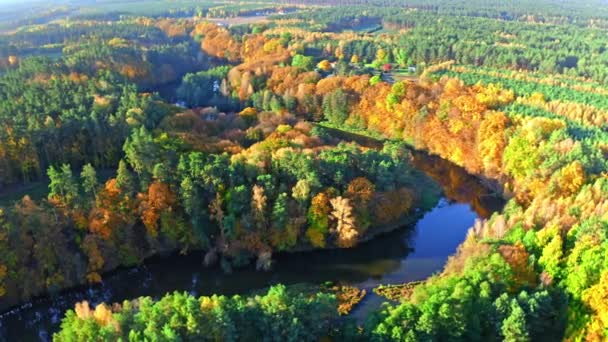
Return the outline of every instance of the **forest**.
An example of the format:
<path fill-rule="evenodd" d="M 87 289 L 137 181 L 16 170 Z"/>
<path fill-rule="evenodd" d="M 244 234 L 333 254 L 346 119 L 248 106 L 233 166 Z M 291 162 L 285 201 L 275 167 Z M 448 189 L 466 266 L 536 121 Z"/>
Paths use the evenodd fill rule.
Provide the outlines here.
<path fill-rule="evenodd" d="M 144 296 L 114 302 L 77 301 L 61 316 L 43 340 L 68 341 L 292 340 L 381 341 L 602 341 L 608 339 L 608 121 L 608 52 L 604 38 L 608 25 L 608 6 L 600 1 L 519 0 L 513 6 L 497 1 L 414 0 L 406 4 L 395 0 L 298 1 L 134 1 L 37 5 L 38 12 L 13 13 L 0 7 L 0 310 L 7 315 L 41 298 L 52 298 L 77 288 L 102 286 L 111 273 L 144 265 L 151 259 L 201 252 L 200 269 L 217 267 L 227 274 L 246 268 L 269 273 L 285 254 L 354 249 L 386 233 L 411 225 L 435 207 L 442 196 L 458 200 L 479 191 L 471 205 L 479 215 L 453 255 L 430 277 L 372 289 L 383 297 L 383 305 L 359 313 L 367 290 L 348 284 L 269 285 L 243 294 L 196 294 L 176 289 L 160 297 Z M 480 204 L 480 184 L 507 204 L 491 212 Z M 442 174 L 439 164 L 450 163 L 477 182 L 469 185 L 458 172 Z M 10 325 L 0 340 L 13 338 Z"/>

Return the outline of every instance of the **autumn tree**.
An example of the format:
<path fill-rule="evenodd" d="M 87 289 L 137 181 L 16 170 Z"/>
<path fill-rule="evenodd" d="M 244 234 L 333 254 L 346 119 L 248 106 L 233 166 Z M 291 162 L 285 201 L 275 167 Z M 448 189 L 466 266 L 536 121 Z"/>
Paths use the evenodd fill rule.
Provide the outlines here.
<path fill-rule="evenodd" d="M 325 72 L 327 72 L 331 71 L 332 67 L 330 62 L 327 60 L 322 60 L 317 64 L 317 68 Z"/>
<path fill-rule="evenodd" d="M 264 188 L 257 184 L 253 186 L 252 190 L 251 209 L 256 227 L 260 230 L 264 230 L 267 225 L 267 197 L 265 194 Z"/>
<path fill-rule="evenodd" d="M 506 142 L 505 131 L 509 123 L 509 120 L 505 114 L 501 112 L 490 112 L 485 115 L 480 125 L 477 136 L 477 140 L 479 141 L 478 148 L 479 154 L 482 158 L 483 165 L 486 173 L 492 176 L 497 176 L 501 170 L 503 153 L 506 146 Z"/>
<path fill-rule="evenodd" d="M 227 232 L 228 228 L 225 226 L 226 220 L 226 216 L 225 211 L 223 207 L 223 200 L 222 196 L 220 192 L 216 192 L 215 197 L 209 204 L 209 211 L 210 219 L 216 222 L 220 228 L 220 231 L 224 240 L 226 239 Z"/>
<path fill-rule="evenodd" d="M 103 254 L 100 248 L 99 237 L 93 234 L 88 234 L 84 239 L 81 246 L 83 251 L 85 252 L 88 258 L 87 271 L 86 280 L 90 283 L 98 283 L 102 281 L 101 273 L 105 264 Z M 95 228 L 94 232 L 99 232 L 99 228 Z M 109 234 L 108 236 L 104 236 L 105 239 L 109 238 Z"/>
<path fill-rule="evenodd" d="M 510 266 L 514 274 L 513 281 L 514 283 L 512 289 L 514 291 L 518 290 L 522 287 L 527 286 L 536 286 L 536 275 L 532 266 L 529 260 L 529 254 L 521 243 L 511 246 L 513 245 L 502 245 L 498 248 L 500 253 Z"/>
<path fill-rule="evenodd" d="M 336 227 L 334 230 L 337 236 L 337 242 L 339 246 L 344 248 L 353 247 L 357 242 L 357 238 L 359 234 L 355 226 L 355 220 L 352 213 L 352 208 L 349 199 L 340 196 L 330 200 L 332 208 L 331 214 L 336 223 Z"/>
<path fill-rule="evenodd" d="M 311 192 L 311 185 L 309 181 L 305 179 L 299 179 L 292 189 L 292 197 L 299 203 L 302 208 L 308 200 Z"/>
<path fill-rule="evenodd" d="M 201 43 L 201 49 L 210 55 L 219 58 L 224 58 L 230 61 L 238 61 L 241 57 L 241 44 L 237 41 L 234 38 L 227 29 L 209 22 L 202 22 L 196 26 L 190 35 L 200 35 L 204 37 Z"/>
<path fill-rule="evenodd" d="M 331 211 L 330 202 L 328 197 L 324 192 L 320 192 L 312 198 L 310 207 L 307 216 L 309 226 L 306 232 L 306 235 L 311 244 L 316 247 L 325 247 L 326 241 L 326 236 L 329 231 L 329 218 Z"/>
<path fill-rule="evenodd" d="M 399 189 L 381 193 L 374 201 L 372 206 L 373 208 L 373 213 L 376 220 L 381 223 L 388 223 L 398 219 L 407 213 L 411 209 L 414 202 L 414 197 L 411 190 L 404 188 L 399 188 Z"/>
<path fill-rule="evenodd" d="M 172 210 L 172 206 L 175 204 L 176 198 L 174 194 L 167 184 L 157 181 L 156 181 L 149 185 L 147 194 L 140 194 L 141 201 L 140 206 L 141 218 L 149 233 L 152 237 L 156 237 L 158 234 L 158 222 L 163 212 Z"/>
<path fill-rule="evenodd" d="M 389 55 L 386 50 L 385 50 L 381 48 L 377 50 L 374 62 L 373 63 L 375 67 L 378 67 L 388 63 L 390 63 L 389 56 Z"/>
<path fill-rule="evenodd" d="M 118 187 L 116 179 L 109 179 L 104 186 L 99 189 L 96 200 L 96 205 L 90 211 L 88 217 L 88 228 L 90 232 L 99 236 L 105 240 L 109 240 L 115 231 L 123 233 L 127 233 L 135 220 L 137 204 L 135 199 L 126 194 Z M 90 248 L 93 242 L 90 242 Z"/>
<path fill-rule="evenodd" d="M 347 187 L 345 194 L 349 199 L 358 205 L 367 205 L 372 199 L 375 193 L 375 187 L 373 183 L 364 177 L 357 177 L 350 182 Z"/>
<path fill-rule="evenodd" d="M 584 184 L 586 179 L 585 175 L 585 171 L 580 161 L 575 160 L 554 174 L 551 185 L 554 187 L 553 191 L 558 196 L 570 196 L 577 193 Z"/>
<path fill-rule="evenodd" d="M 582 295 L 584 302 L 595 312 L 587 328 L 587 339 L 597 341 L 603 340 L 607 337 L 608 319 L 608 271 L 603 271 L 603 272 L 598 283 L 585 290 Z"/>

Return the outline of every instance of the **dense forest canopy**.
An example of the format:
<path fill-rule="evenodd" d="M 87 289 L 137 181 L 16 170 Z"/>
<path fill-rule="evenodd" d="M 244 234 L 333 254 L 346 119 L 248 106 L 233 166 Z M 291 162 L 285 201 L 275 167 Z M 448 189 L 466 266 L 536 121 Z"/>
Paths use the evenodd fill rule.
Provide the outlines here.
<path fill-rule="evenodd" d="M 395 290 L 389 302 L 355 322 L 347 313 L 365 295 L 360 289 L 292 288 L 279 285 L 262 292 L 231 296 L 195 296 L 175 291 L 159 299 L 133 298 L 117 305 L 81 303 L 67 313 L 53 339 L 60 341 L 101 340 L 349 340 L 598 341 L 608 339 L 608 235 L 608 178 L 608 54 L 605 36 L 608 25 L 608 6 L 602 1 L 521 0 L 516 2 L 431 0 L 259 1 L 132 1 L 36 3 L 27 11 L 0 9 L 0 194 L 0 309 L 7 310 L 26 301 L 80 285 L 100 283 L 106 273 L 121 267 L 139 265 L 152 256 L 203 251 L 205 265 L 219 264 L 226 272 L 249 264 L 270 272 L 276 253 L 353 247 L 418 216 L 437 202 L 438 186 L 417 165 L 412 149 L 423 151 L 457 165 L 490 185 L 508 201 L 504 209 L 477 221 L 441 273 Z M 359 143 L 343 138 L 357 135 Z"/>

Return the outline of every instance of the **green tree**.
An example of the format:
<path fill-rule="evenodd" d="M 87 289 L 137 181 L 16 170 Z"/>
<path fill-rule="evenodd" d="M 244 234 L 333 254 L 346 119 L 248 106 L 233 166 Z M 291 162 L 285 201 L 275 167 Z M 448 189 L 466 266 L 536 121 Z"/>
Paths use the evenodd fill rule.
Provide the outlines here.
<path fill-rule="evenodd" d="M 306 56 L 299 54 L 297 54 L 293 56 L 292 61 L 292 66 L 300 68 L 306 71 L 310 71 L 313 70 L 314 66 L 314 61 L 312 56 Z"/>
<path fill-rule="evenodd" d="M 406 88 L 405 83 L 401 82 L 395 82 L 392 87 L 391 90 L 386 99 L 387 107 L 388 110 L 392 110 L 394 106 L 395 105 L 401 102 L 404 97 L 406 93 Z"/>
<path fill-rule="evenodd" d="M 158 163 L 154 165 L 153 172 L 153 178 L 164 183 L 171 183 L 172 179 L 171 178 L 171 172 L 170 168 L 165 164 L 167 163 Z"/>
<path fill-rule="evenodd" d="M 162 341 L 317 341 L 329 335 L 337 316 L 335 296 L 324 293 L 307 294 L 290 291 L 283 285 L 271 286 L 266 294 L 247 297 L 239 296 L 228 297 L 215 295 L 207 297 L 196 298 L 186 293 L 170 293 L 155 301 L 148 297 L 138 298 L 137 305 L 127 301 L 123 302 L 120 312 L 113 312 L 109 310 L 89 309 L 88 303 L 85 310 L 80 302 L 75 309 L 67 312 L 62 322 L 60 331 L 53 336 L 54 340 L 63 341 L 95 340 L 122 341 L 137 341 L 141 340 Z"/>
<path fill-rule="evenodd" d="M 405 49 L 401 48 L 395 48 L 393 51 L 393 55 L 396 63 L 401 67 L 407 67 L 409 58 L 408 57 L 407 52 Z"/>
<path fill-rule="evenodd" d="M 274 203 L 272 211 L 272 222 L 273 226 L 277 229 L 285 229 L 286 225 L 288 216 L 287 205 L 288 197 L 286 193 L 281 193 L 277 198 Z"/>
<path fill-rule="evenodd" d="M 526 325 L 526 318 L 525 313 L 518 303 L 516 299 L 513 299 L 510 308 L 511 312 L 509 316 L 502 321 L 501 331 L 505 341 L 512 342 L 525 342 L 530 341 Z"/>
<path fill-rule="evenodd" d="M 48 199 L 57 198 L 67 205 L 71 205 L 78 197 L 78 186 L 76 181 L 73 176 L 71 168 L 68 164 L 63 164 L 59 170 L 52 166 L 47 170 L 47 174 L 50 180 Z"/>
<path fill-rule="evenodd" d="M 94 167 L 89 163 L 84 166 L 82 170 L 80 175 L 83 189 L 86 194 L 93 197 L 96 197 L 96 192 L 98 185 L 98 181 L 96 171 Z"/>
<path fill-rule="evenodd" d="M 375 75 L 371 77 L 369 81 L 369 84 L 373 86 L 382 81 L 382 79 L 380 75 Z"/>
<path fill-rule="evenodd" d="M 116 184 L 123 192 L 128 193 L 135 191 L 134 181 L 133 176 L 129 170 L 126 162 L 121 159 L 118 168 L 116 178 Z"/>
<path fill-rule="evenodd" d="M 153 174 L 153 167 L 157 164 L 160 159 L 160 146 L 155 141 L 151 133 L 143 127 L 135 130 L 125 143 L 123 148 L 127 160 L 134 170 L 139 176 L 142 188 L 146 188 L 150 181 Z"/>
<path fill-rule="evenodd" d="M 284 108 L 283 104 L 281 100 L 278 96 L 274 95 L 273 95 L 270 101 L 269 108 L 270 106 L 270 110 L 276 113 L 280 113 L 283 109 Z"/>
<path fill-rule="evenodd" d="M 240 186 L 233 187 L 227 192 L 225 200 L 228 214 L 232 214 L 236 217 L 242 216 L 244 212 L 248 210 L 250 206 L 250 190 L 244 185 L 238 185 Z"/>
<path fill-rule="evenodd" d="M 334 124 L 339 125 L 344 123 L 348 116 L 348 99 L 346 93 L 342 89 L 338 89 L 324 96 L 322 107 L 324 115 L 327 120 Z"/>

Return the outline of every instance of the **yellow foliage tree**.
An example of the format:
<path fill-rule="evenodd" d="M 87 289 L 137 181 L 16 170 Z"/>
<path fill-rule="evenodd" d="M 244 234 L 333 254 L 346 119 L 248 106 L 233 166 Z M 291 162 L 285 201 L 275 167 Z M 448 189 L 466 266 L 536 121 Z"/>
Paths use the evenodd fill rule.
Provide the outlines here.
<path fill-rule="evenodd" d="M 331 63 L 327 60 L 323 60 L 318 63 L 317 67 L 322 70 L 328 72 L 326 71 L 330 71 L 332 68 Z"/>
<path fill-rule="evenodd" d="M 591 319 L 587 326 L 587 341 L 605 341 L 608 337 L 607 333 L 608 331 L 608 271 L 604 271 L 602 274 L 598 283 L 584 291 L 582 298 L 585 303 L 596 313 Z"/>
<path fill-rule="evenodd" d="M 563 196 L 569 196 L 574 194 L 578 192 L 585 182 L 585 172 L 583 167 L 580 161 L 577 160 L 572 162 L 563 168 L 556 174 L 556 178 L 555 182 L 559 193 L 556 195 Z"/>
<path fill-rule="evenodd" d="M 378 49 L 376 53 L 376 61 L 383 63 L 385 63 L 387 58 L 387 54 L 385 50 L 383 49 Z"/>
<path fill-rule="evenodd" d="M 313 246 L 322 248 L 325 247 L 326 241 L 326 234 L 328 231 L 329 221 L 329 215 L 331 211 L 329 197 L 324 192 L 320 192 L 312 198 L 310 207 L 308 213 L 308 220 L 309 226 L 306 232 L 306 235 L 310 242 Z"/>
<path fill-rule="evenodd" d="M 266 53 L 272 53 L 276 51 L 279 47 L 281 45 L 279 40 L 277 39 L 273 39 L 268 41 L 263 45 L 263 51 Z"/>
<path fill-rule="evenodd" d="M 489 108 L 493 108 L 513 102 L 514 98 L 515 98 L 513 90 L 504 90 L 501 85 L 491 83 L 486 86 L 479 84 L 473 88 L 477 93 L 476 97 L 479 102 Z"/>
<path fill-rule="evenodd" d="M 503 112 L 489 112 L 484 117 L 480 125 L 477 136 L 478 144 L 478 154 L 481 156 L 484 168 L 487 174 L 491 176 L 498 176 L 502 167 L 502 158 L 506 143 L 505 131 L 509 122 L 509 120 Z"/>

